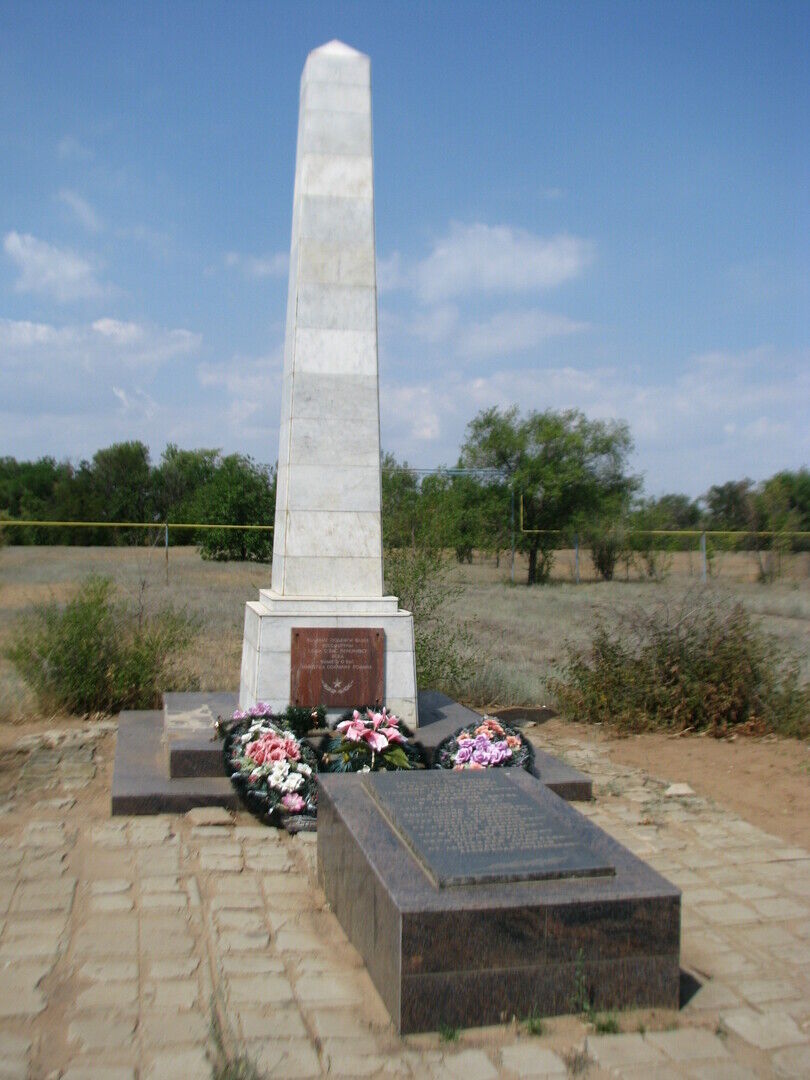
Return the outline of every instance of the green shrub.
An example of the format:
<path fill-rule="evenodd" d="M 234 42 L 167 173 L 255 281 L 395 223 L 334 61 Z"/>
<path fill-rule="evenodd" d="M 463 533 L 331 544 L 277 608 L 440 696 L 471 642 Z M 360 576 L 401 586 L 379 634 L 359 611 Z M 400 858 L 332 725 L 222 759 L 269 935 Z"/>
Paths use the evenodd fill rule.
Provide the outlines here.
<path fill-rule="evenodd" d="M 190 643 L 194 627 L 188 616 L 168 609 L 150 617 L 143 610 L 113 599 L 113 583 L 107 578 L 91 577 L 82 586 L 76 596 L 65 605 L 53 603 L 40 607 L 23 625 L 19 634 L 5 652 L 24 680 L 32 687 L 44 709 L 60 708 L 76 714 L 111 713 L 124 708 L 151 708 L 159 705 L 161 691 L 171 682 L 176 688 L 183 678 L 176 668 L 177 655 Z"/>
<path fill-rule="evenodd" d="M 783 652 L 776 642 L 757 627 L 741 605 L 715 600 L 704 595 L 687 594 L 679 603 L 650 611 L 636 608 L 621 616 L 597 615 L 589 646 L 579 648 L 568 645 L 568 656 L 560 671 L 546 682 L 568 717 L 587 722 L 612 724 L 627 732 L 651 729 L 706 730 L 720 736 L 744 725 L 752 732 L 769 730 L 802 737 L 810 736 L 810 686 L 801 683 L 797 663 Z"/>
<path fill-rule="evenodd" d="M 629 571 L 633 558 L 626 529 L 622 522 L 600 522 L 587 533 L 587 541 L 590 547 L 592 560 L 595 569 L 603 580 L 611 582 L 614 578 L 617 566 L 622 562 L 625 570 L 625 578 L 629 577 Z"/>
<path fill-rule="evenodd" d="M 413 613 L 417 682 L 421 687 L 455 693 L 463 686 L 473 671 L 473 663 L 469 654 L 470 640 L 468 633 L 458 623 L 450 609 L 450 603 L 462 593 L 464 587 L 452 579 L 450 565 L 440 552 L 430 548 L 386 550 L 385 559 L 386 588 L 399 598 L 400 607 Z"/>

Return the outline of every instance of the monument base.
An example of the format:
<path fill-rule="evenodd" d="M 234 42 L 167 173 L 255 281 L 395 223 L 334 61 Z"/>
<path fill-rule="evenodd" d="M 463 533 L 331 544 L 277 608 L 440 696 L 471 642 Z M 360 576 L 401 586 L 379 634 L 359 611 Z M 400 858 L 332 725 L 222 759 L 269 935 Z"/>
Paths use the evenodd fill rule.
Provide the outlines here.
<path fill-rule="evenodd" d="M 523 770 L 503 769 L 468 773 L 441 772 L 373 774 L 358 783 L 356 776 L 319 776 L 318 875 L 335 915 L 360 953 L 398 1031 L 403 1034 L 452 1026 L 477 1026 L 533 1015 L 564 1014 L 590 1005 L 598 1010 L 650 1005 L 677 1009 L 679 993 L 680 891 Z"/>
<path fill-rule="evenodd" d="M 384 704 L 409 727 L 415 728 L 418 724 L 413 618 L 410 612 L 398 609 L 396 597 L 336 599 L 317 597 L 285 597 L 263 589 L 258 602 L 248 602 L 246 607 L 239 700 L 240 708 L 245 709 L 260 701 L 267 702 L 274 710 L 283 711 L 291 702 L 291 645 L 293 628 L 360 628 L 381 629 L 385 634 L 384 661 Z M 327 708 L 327 717 L 334 720 L 345 708 Z M 366 704 L 357 700 L 356 705 Z"/>
<path fill-rule="evenodd" d="M 240 804 L 235 790 L 224 772 L 221 740 L 214 734 L 214 724 L 218 716 L 228 719 L 237 706 L 237 694 L 233 692 L 181 692 L 164 694 L 164 710 L 127 712 L 120 714 L 114 766 L 112 805 L 112 814 L 154 814 L 166 812 L 183 812 L 195 806 L 220 805 L 236 809 Z M 446 734 L 479 719 L 480 715 L 436 691 L 420 691 L 418 701 L 420 723 L 417 739 L 429 762 L 438 743 Z M 566 800 L 587 801 L 592 798 L 592 782 L 588 776 L 548 754 L 536 749 L 533 773 L 544 785 Z"/>

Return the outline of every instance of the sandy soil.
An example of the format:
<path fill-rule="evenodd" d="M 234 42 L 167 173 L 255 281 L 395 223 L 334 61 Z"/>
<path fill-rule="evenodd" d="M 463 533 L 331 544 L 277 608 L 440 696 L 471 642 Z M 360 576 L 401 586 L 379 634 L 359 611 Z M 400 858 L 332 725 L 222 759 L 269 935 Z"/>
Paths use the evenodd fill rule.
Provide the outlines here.
<path fill-rule="evenodd" d="M 645 734 L 623 737 L 595 728 L 554 719 L 544 726 L 548 732 L 574 732 L 603 746 L 616 763 L 637 767 L 663 781 L 688 783 L 695 791 L 736 812 L 747 821 L 788 841 L 810 850 L 810 744 L 774 736 L 755 738 L 739 736 L 723 740 L 698 736 L 672 737 L 660 734 Z"/>

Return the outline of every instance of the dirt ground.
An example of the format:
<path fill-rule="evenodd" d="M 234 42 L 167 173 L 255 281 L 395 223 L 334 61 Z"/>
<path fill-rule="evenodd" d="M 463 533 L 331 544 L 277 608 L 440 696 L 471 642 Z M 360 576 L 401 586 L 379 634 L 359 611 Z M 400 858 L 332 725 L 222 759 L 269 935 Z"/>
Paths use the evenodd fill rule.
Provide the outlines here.
<path fill-rule="evenodd" d="M 737 813 L 748 822 L 804 848 L 810 848 L 810 744 L 771 735 L 761 738 L 739 736 L 729 739 L 695 736 L 672 737 L 655 733 L 621 737 L 600 728 L 553 719 L 542 726 L 549 734 L 570 733 L 603 746 L 616 763 L 640 768 L 657 778 L 675 783 L 687 783 L 698 793 Z"/>

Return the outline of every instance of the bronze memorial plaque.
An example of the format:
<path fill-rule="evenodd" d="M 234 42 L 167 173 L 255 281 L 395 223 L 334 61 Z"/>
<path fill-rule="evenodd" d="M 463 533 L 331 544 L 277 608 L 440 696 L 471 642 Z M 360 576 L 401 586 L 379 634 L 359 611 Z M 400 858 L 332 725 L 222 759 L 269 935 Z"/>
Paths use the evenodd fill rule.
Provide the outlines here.
<path fill-rule="evenodd" d="M 290 700 L 293 705 L 309 707 L 320 705 L 339 708 L 367 705 L 382 705 L 384 689 L 384 631 L 380 628 L 293 628 L 291 644 L 291 679 Z"/>
<path fill-rule="evenodd" d="M 431 770 L 403 778 L 397 773 L 381 772 L 362 777 L 363 785 L 401 841 L 408 847 L 430 880 L 436 887 L 612 875 L 615 871 L 609 861 L 588 846 L 587 819 L 582 818 L 582 828 L 558 811 L 559 798 L 538 782 L 529 795 L 512 774 L 518 769 L 496 768 L 477 771 Z"/>

